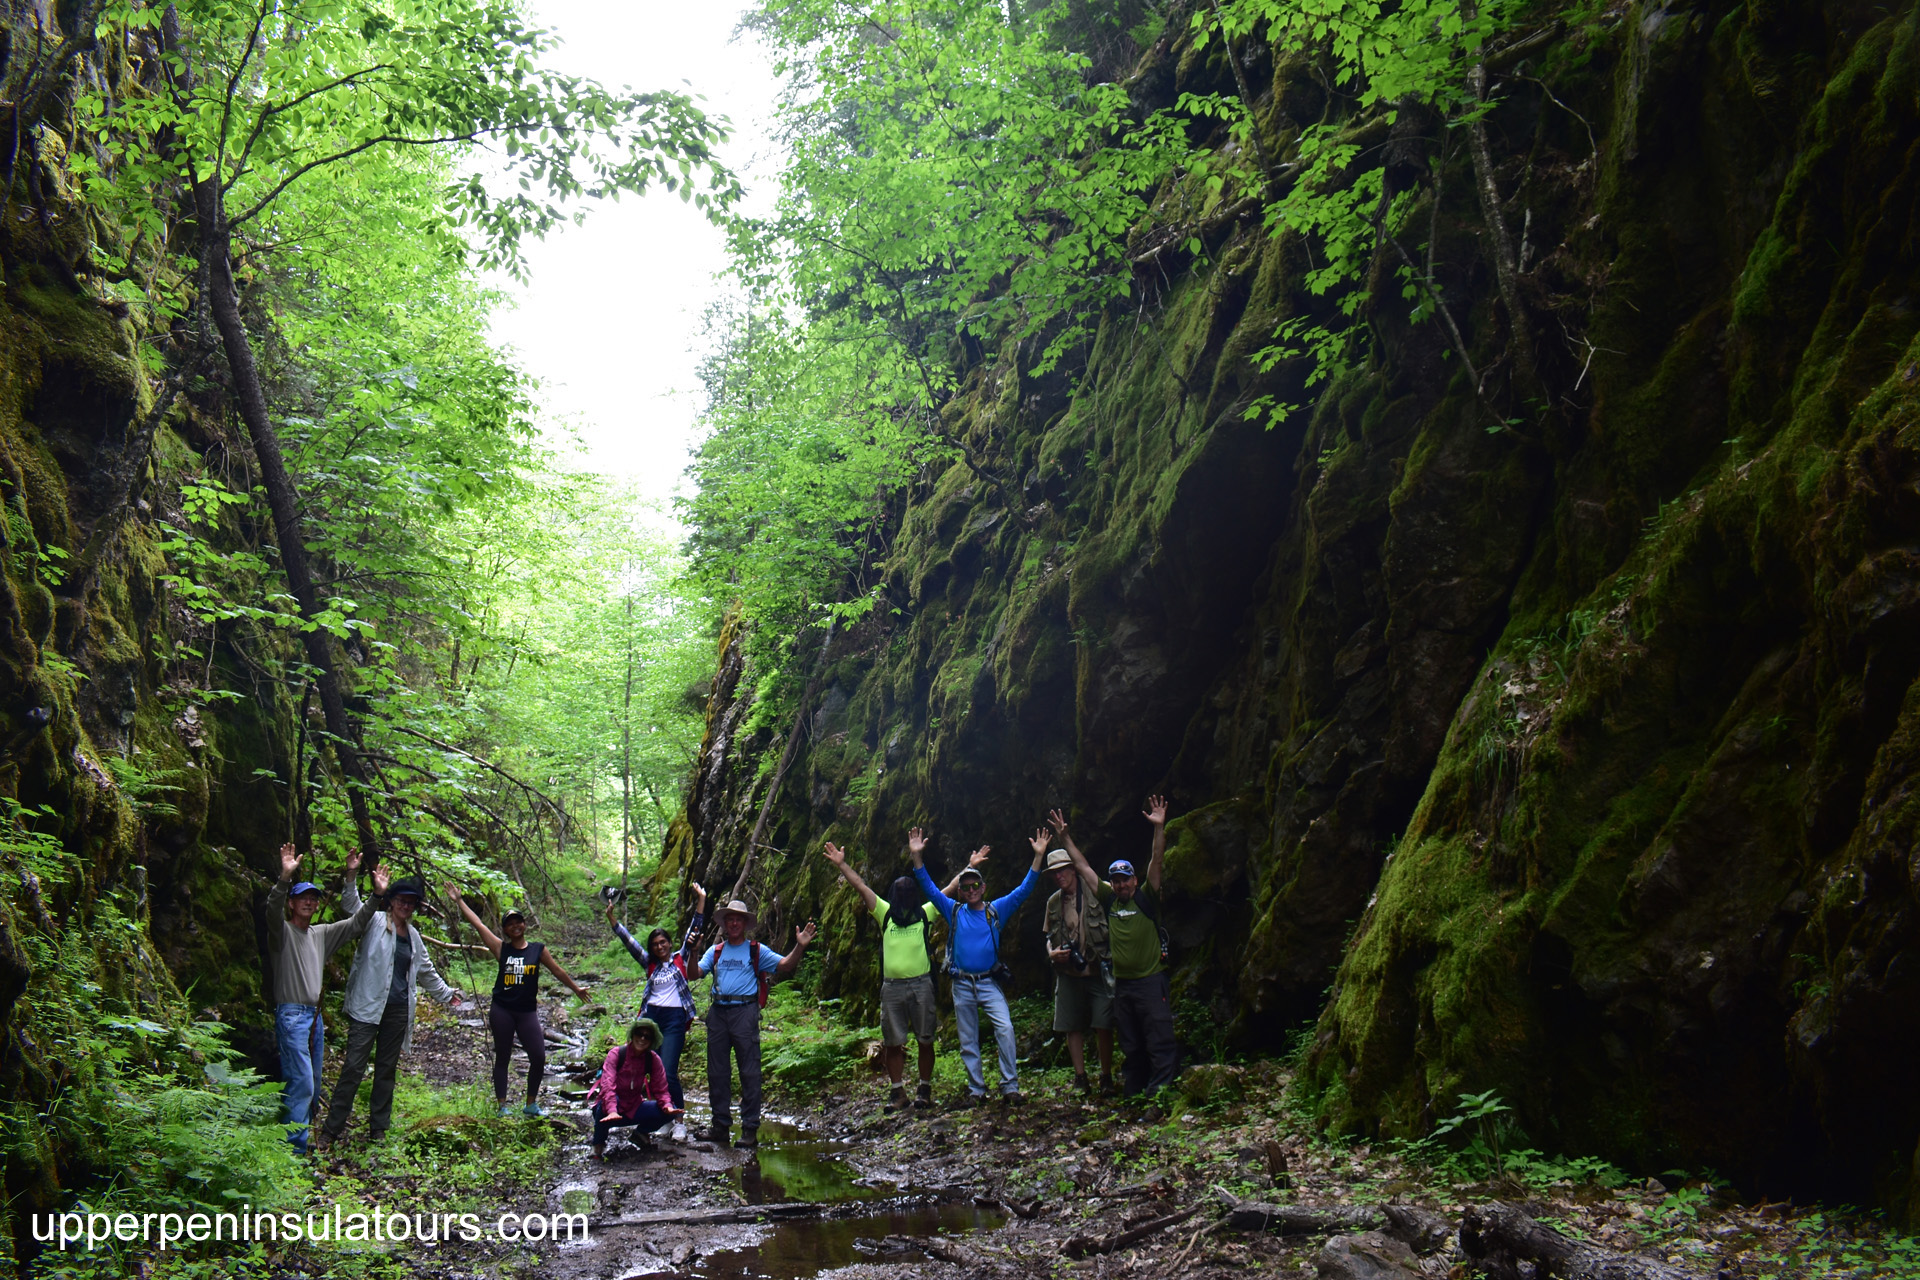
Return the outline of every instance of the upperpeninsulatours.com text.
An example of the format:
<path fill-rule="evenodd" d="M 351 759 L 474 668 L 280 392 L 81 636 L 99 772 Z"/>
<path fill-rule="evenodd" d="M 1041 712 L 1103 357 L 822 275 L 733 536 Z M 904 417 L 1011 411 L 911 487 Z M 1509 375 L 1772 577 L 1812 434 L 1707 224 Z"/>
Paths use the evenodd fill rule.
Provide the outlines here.
<path fill-rule="evenodd" d="M 157 1243 L 162 1251 L 180 1245 L 213 1242 L 255 1243 L 340 1242 L 410 1242 L 430 1244 L 457 1239 L 470 1243 L 488 1233 L 478 1214 L 410 1214 L 380 1210 L 347 1213 L 337 1204 L 330 1213 L 255 1213 L 249 1204 L 236 1213 L 122 1213 L 72 1212 L 31 1215 L 33 1240 L 65 1250 L 76 1247 L 91 1250 L 110 1243 Z M 587 1242 L 589 1225 L 587 1214 L 518 1214 L 505 1211 L 491 1224 L 493 1237 L 504 1240 Z"/>

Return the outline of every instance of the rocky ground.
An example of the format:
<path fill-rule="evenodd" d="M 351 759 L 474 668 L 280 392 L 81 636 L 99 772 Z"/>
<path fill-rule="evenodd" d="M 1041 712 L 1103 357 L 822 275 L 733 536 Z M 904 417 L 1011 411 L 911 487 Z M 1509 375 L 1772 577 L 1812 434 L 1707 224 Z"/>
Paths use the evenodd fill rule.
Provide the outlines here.
<path fill-rule="evenodd" d="M 1154 1105 L 1079 1097 L 1034 1038 L 1024 1106 L 890 1111 L 883 1080 L 817 1004 L 781 987 L 768 1019 L 769 1117 L 756 1153 L 702 1142 L 704 1055 L 697 1028 L 682 1067 L 695 1129 L 686 1142 L 614 1139 L 605 1164 L 592 1158 L 578 1097 L 637 992 L 633 974 L 582 925 L 560 933 L 595 1001 L 586 1007 L 550 994 L 542 1013 L 550 1038 L 546 1120 L 494 1116 L 484 1011 L 424 1010 L 404 1070 L 392 1138 L 375 1149 L 350 1139 L 316 1164 L 316 1201 L 428 1211 L 443 1204 L 481 1213 L 490 1228 L 500 1212 L 586 1215 L 589 1240 L 554 1246 L 496 1238 L 349 1251 L 286 1257 L 283 1270 L 300 1274 L 378 1274 L 379 1261 L 423 1277 L 625 1280 L 642 1275 L 706 1280 L 978 1276 L 1221 1276 L 1253 1270 L 1340 1280 L 1601 1275 L 1617 1280 L 1782 1280 L 1806 1275 L 1920 1279 L 1920 1247 L 1857 1217 L 1791 1205 L 1749 1202 L 1707 1177 L 1630 1178 L 1598 1160 L 1563 1160 L 1504 1148 L 1496 1111 L 1459 1130 L 1470 1149 L 1393 1150 L 1328 1140 L 1311 1123 L 1278 1061 L 1194 1066 Z M 819 1074 L 802 1077 L 781 1066 L 811 1054 Z M 447 974 L 468 992 L 481 985 L 455 960 Z M 942 1090 L 948 1089 L 955 1056 L 942 1046 Z"/>
<path fill-rule="evenodd" d="M 1328 1143 L 1287 1106 L 1287 1075 L 1273 1064 L 1195 1068 L 1174 1110 L 1078 1098 L 1051 1072 L 1035 1081 L 1026 1106 L 891 1112 L 877 1075 L 842 1081 L 813 1098 L 781 1097 L 759 1152 L 718 1148 L 705 1141 L 614 1142 L 608 1162 L 596 1163 L 555 1082 L 553 1118 L 524 1124 L 542 1146 L 546 1168 L 500 1197 L 505 1208 L 589 1215 L 591 1242 L 537 1248 L 494 1240 L 413 1251 L 408 1272 L 428 1276 L 524 1276 L 558 1280 L 621 1280 L 636 1276 L 835 1278 L 968 1275 L 1209 1276 L 1260 1270 L 1339 1280 L 1404 1280 L 1437 1276 L 1585 1274 L 1579 1267 L 1608 1263 L 1626 1277 L 1920 1276 L 1909 1243 L 1835 1216 L 1788 1205 L 1743 1203 L 1731 1191 L 1697 1180 L 1604 1185 L 1618 1176 L 1595 1161 L 1556 1166 L 1521 1152 L 1506 1159 L 1523 1171 L 1466 1183 L 1389 1151 Z M 476 1030 L 446 1017 L 420 1031 L 412 1065 L 441 1091 L 484 1080 L 488 1057 Z M 409 1185 L 397 1164 L 348 1145 L 327 1164 L 322 1179 L 404 1204 Z M 1552 1226 L 1568 1252 L 1555 1269 L 1533 1270 L 1495 1241 L 1500 1205 Z M 400 1138 L 470 1123 L 401 1119 Z M 434 1185 L 432 1173 L 413 1180 L 415 1191 Z"/>

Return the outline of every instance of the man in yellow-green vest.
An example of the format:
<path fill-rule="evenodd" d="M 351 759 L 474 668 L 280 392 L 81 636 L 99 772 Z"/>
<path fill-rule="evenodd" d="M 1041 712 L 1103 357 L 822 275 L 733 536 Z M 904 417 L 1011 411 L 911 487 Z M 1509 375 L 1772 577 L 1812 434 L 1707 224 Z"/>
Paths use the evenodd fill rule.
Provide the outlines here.
<path fill-rule="evenodd" d="M 882 928 L 882 975 L 881 1014 L 883 1062 L 891 1082 L 890 1108 L 931 1108 L 937 1010 L 929 944 L 929 929 L 939 913 L 911 875 L 894 879 L 884 902 L 847 863 L 844 851 L 829 841 L 824 847 L 824 855 L 856 891 Z M 904 1085 L 906 1046 L 910 1034 L 918 1043 L 918 1083 L 916 1098 L 909 1104 Z M 966 871 L 976 871 L 987 855 L 983 851 L 974 853 L 967 870 L 957 874 L 945 891 L 951 896 Z"/>

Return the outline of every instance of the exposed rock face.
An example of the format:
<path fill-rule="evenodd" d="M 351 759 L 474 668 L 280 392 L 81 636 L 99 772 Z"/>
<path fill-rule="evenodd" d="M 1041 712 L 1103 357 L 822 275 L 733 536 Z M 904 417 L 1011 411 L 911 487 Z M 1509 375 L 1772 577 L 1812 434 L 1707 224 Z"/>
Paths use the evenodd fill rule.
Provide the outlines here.
<path fill-rule="evenodd" d="M 1655 1168 L 1711 1166 L 1760 1190 L 1806 1189 L 1920 1209 L 1920 1096 L 1909 1085 L 1920 1037 L 1920 865 L 1913 861 L 1920 710 L 1920 292 L 1914 217 L 1920 137 L 1914 8 L 1636 4 L 1555 40 L 1506 81 L 1490 124 L 1508 216 L 1524 226 L 1542 402 L 1490 421 L 1435 323 L 1410 326 L 1385 269 L 1372 314 L 1376 351 L 1275 430 L 1242 420 L 1256 396 L 1302 397 L 1297 368 L 1259 373 L 1248 357 L 1305 306 L 1302 249 L 1231 216 L 1207 224 L 1207 265 L 1157 261 L 1144 310 L 1109 316 L 1066 378 L 1028 379 L 1013 348 L 978 368 L 948 421 L 1022 491 L 1013 511 L 959 466 L 921 479 L 899 511 L 886 587 L 899 612 L 835 642 L 801 762 L 778 796 L 765 888 L 777 928 L 815 913 L 833 957 L 827 991 L 871 1002 L 877 938 L 814 852 L 824 837 L 850 844 L 876 884 L 898 871 L 905 827 L 928 824 L 949 869 L 968 846 L 991 841 L 996 892 L 1028 861 L 1024 838 L 1050 805 L 1066 804 L 1095 859 L 1147 852 L 1139 798 L 1160 789 L 1174 797 L 1169 904 L 1180 992 L 1243 1046 L 1268 1048 L 1317 1015 L 1308 1061 L 1330 1119 L 1358 1130 L 1423 1133 L 1463 1090 L 1499 1089 L 1539 1145 Z M 712 729 L 665 871 L 731 879 L 792 709 L 753 718 L 731 638 L 711 703 Z M 1435 220 L 1442 287 L 1483 371 L 1509 355 L 1478 207 L 1456 177 Z M 1146 97 L 1223 80 L 1223 64 L 1160 48 L 1136 76 Z M 1281 56 L 1259 112 L 1278 138 L 1315 93 L 1301 69 Z M 1038 983 L 1038 904 L 1011 927 L 1008 948 Z"/>

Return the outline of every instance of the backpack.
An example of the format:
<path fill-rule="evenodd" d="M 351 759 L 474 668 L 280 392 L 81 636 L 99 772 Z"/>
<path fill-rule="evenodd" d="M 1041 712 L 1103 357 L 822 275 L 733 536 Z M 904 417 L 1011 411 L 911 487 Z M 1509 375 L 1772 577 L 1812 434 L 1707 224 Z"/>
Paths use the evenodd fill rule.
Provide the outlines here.
<path fill-rule="evenodd" d="M 997 913 L 991 903 L 985 903 L 984 908 L 992 940 L 995 964 L 986 976 L 1000 986 L 1005 993 L 1011 995 L 1012 971 L 999 957 L 1000 940 L 998 929 Z M 947 942 L 945 946 L 942 967 L 943 971 L 950 976 L 955 973 L 953 966 L 953 950 L 957 932 L 958 912 L 967 908 L 956 906 L 954 920 L 949 922 Z"/>
<path fill-rule="evenodd" d="M 748 944 L 750 948 L 750 966 L 758 982 L 757 997 L 758 1006 L 764 1008 L 768 1002 L 770 984 L 768 976 L 760 970 L 758 964 L 760 949 L 757 940 L 749 939 Z M 715 945 L 711 966 L 717 977 L 717 968 L 721 954 L 725 945 L 724 941 Z"/>

